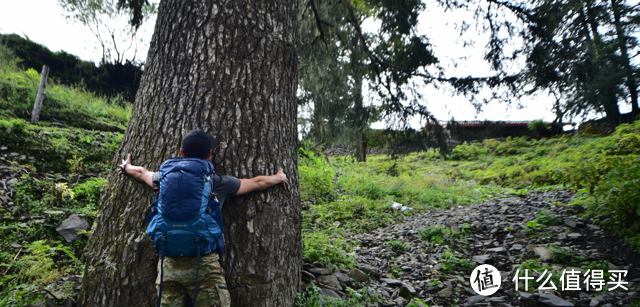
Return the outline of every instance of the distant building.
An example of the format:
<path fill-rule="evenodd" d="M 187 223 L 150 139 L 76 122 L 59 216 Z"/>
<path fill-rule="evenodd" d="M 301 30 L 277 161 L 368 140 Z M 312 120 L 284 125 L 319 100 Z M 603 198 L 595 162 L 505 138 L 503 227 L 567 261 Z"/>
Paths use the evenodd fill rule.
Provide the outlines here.
<path fill-rule="evenodd" d="M 506 137 L 510 136 L 514 137 L 525 136 L 532 136 L 536 133 L 528 129 L 529 121 L 459 121 L 455 123 L 462 127 L 465 132 L 475 135 L 482 134 L 488 134 L 492 137 Z M 547 124 L 551 127 L 551 122 Z"/>

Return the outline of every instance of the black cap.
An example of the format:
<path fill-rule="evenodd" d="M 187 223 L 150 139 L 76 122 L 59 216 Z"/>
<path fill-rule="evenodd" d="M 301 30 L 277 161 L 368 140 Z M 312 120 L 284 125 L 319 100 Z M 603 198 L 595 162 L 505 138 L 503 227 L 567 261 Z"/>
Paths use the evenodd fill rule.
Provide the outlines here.
<path fill-rule="evenodd" d="M 185 157 L 190 157 L 206 159 L 210 149 L 213 149 L 215 145 L 215 141 L 213 137 L 202 130 L 191 130 L 182 140 L 182 147 Z"/>

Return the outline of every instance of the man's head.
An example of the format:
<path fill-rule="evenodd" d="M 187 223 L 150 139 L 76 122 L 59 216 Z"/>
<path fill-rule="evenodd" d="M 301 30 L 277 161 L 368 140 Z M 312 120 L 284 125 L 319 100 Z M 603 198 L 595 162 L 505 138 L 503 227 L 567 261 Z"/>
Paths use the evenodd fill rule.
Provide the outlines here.
<path fill-rule="evenodd" d="M 188 157 L 206 159 L 210 158 L 211 150 L 215 147 L 215 142 L 214 138 L 210 135 L 201 130 L 191 130 L 182 140 L 182 144 L 181 153 L 184 157 Z"/>

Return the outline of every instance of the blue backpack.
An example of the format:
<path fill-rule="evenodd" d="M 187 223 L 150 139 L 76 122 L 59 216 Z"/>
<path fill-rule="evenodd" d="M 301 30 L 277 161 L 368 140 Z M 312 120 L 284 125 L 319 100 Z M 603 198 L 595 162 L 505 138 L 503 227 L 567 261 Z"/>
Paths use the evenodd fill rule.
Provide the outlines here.
<path fill-rule="evenodd" d="M 194 158 L 170 158 L 162 164 L 159 171 L 160 179 L 159 183 L 154 182 L 157 199 L 152 205 L 152 211 L 144 220 L 150 222 L 147 229 L 148 238 L 154 243 L 155 249 L 160 253 L 161 261 L 161 279 L 159 293 L 158 306 L 160 306 L 162 294 L 163 264 L 165 256 L 176 257 L 184 256 L 188 257 L 197 256 L 196 282 L 193 303 L 195 307 L 197 292 L 197 278 L 200 256 L 216 252 L 221 255 L 224 250 L 224 238 L 220 204 L 217 199 L 217 195 L 211 191 L 214 168 L 209 160 Z"/>

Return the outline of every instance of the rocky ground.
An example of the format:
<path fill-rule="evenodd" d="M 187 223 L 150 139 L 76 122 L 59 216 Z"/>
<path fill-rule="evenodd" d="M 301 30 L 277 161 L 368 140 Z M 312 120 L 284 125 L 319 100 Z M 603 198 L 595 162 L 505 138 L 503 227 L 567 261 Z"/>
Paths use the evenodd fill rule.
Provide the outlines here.
<path fill-rule="evenodd" d="M 372 306 L 406 306 L 415 297 L 432 306 L 637 306 L 640 299 L 640 256 L 619 238 L 607 234 L 596 221 L 581 219 L 577 206 L 565 206 L 574 196 L 567 192 L 536 192 L 526 196 L 514 195 L 474 205 L 446 210 L 436 210 L 423 214 L 408 217 L 401 223 L 378 229 L 374 232 L 351 236 L 360 243 L 352 254 L 357 261 L 357 269 L 332 271 L 317 263 L 304 265 L 302 288 L 309 288 L 311 282 L 319 286 L 324 296 L 343 297 L 346 286 L 358 289 L 366 286 L 381 297 L 383 301 Z M 530 286 L 528 292 L 523 291 L 524 282 L 516 291 L 513 277 L 520 265 L 531 259 L 539 259 L 542 265 L 548 265 L 558 272 L 573 269 L 586 272 L 588 265 L 597 261 L 609 270 L 627 270 L 627 275 L 622 278 L 629 290 L 617 289 L 613 291 L 588 291 L 580 278 L 581 291 L 561 291 L 561 284 L 554 284 L 559 290 L 540 290 Z M 496 293 L 487 297 L 476 294 L 470 286 L 471 269 L 484 263 L 494 265 L 500 272 L 503 284 Z M 460 231 L 441 244 L 423 240 L 422 232 L 435 226 L 443 226 Z M 464 269 L 465 260 L 459 260 L 460 265 L 450 270 L 451 263 L 444 260 L 446 254 L 473 261 L 468 269 Z M 526 224 L 537 219 L 553 226 Z M 400 241 L 407 249 L 395 247 L 390 241 Z M 544 272 L 529 273 L 538 279 Z"/>

